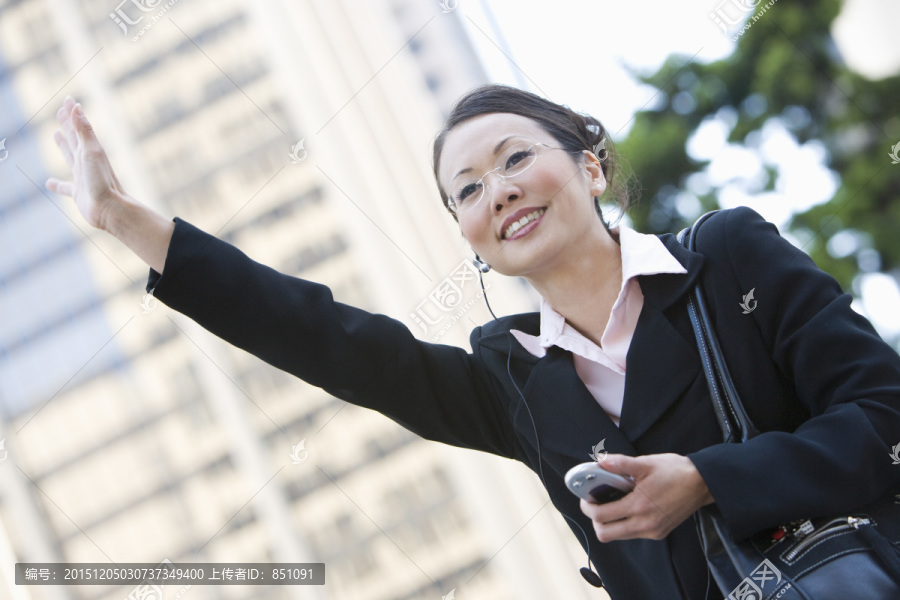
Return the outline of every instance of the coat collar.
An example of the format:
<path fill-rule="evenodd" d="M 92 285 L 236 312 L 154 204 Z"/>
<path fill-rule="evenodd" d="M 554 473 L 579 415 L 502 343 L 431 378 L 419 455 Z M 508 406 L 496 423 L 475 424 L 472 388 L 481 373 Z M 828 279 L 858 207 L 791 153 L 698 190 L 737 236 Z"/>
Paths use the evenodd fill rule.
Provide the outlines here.
<path fill-rule="evenodd" d="M 622 416 L 618 430 L 633 443 L 653 425 L 696 378 L 701 367 L 694 340 L 685 338 L 670 321 L 665 312 L 670 306 L 683 299 L 696 283 L 704 262 L 703 255 L 688 250 L 679 243 L 673 234 L 663 234 L 658 236 L 669 251 L 686 269 L 687 273 L 660 274 L 637 276 L 645 301 L 626 357 L 626 382 Z M 529 313 L 505 318 L 484 328 L 485 335 L 478 342 L 482 347 L 511 355 L 512 361 L 533 367 L 524 386 L 517 382 L 529 403 L 554 402 L 558 398 L 556 377 L 568 381 L 577 376 L 570 355 L 566 361 L 551 353 L 539 360 L 523 348 L 508 331 L 513 328 L 535 335 L 539 334 L 540 324 L 539 313 Z M 577 390 L 578 397 L 570 400 L 582 408 L 586 397 L 601 413 L 596 420 L 616 427 L 579 380 L 580 385 L 570 386 Z M 615 435 L 613 431 L 603 425 L 605 432 Z"/>

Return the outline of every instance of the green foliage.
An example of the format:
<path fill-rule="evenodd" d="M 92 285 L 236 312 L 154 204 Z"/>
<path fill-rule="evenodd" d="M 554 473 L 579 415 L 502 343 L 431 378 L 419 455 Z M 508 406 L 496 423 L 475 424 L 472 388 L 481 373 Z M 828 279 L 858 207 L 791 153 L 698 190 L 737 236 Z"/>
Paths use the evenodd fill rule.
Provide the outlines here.
<path fill-rule="evenodd" d="M 649 107 L 636 115 L 629 135 L 616 146 L 641 183 L 642 200 L 629 212 L 638 230 L 657 233 L 676 231 L 690 223 L 698 214 L 718 207 L 719 188 L 704 184 L 706 163 L 693 160 L 686 151 L 686 142 L 704 120 L 716 116 L 732 125 L 727 141 L 753 150 L 760 139 L 760 130 L 769 119 L 780 118 L 800 145 L 816 139 L 827 150 L 826 165 L 839 177 L 839 187 L 831 200 L 794 215 L 788 227 L 819 266 L 831 274 L 849 291 L 859 272 L 878 270 L 900 274 L 900 165 L 892 164 L 888 155 L 893 145 L 900 142 L 900 119 L 894 115 L 900 96 L 900 76 L 872 81 L 850 70 L 843 62 L 829 31 L 841 8 L 838 0 L 777 2 L 740 37 L 733 55 L 714 63 L 700 64 L 684 56 L 671 56 L 656 73 L 636 76 L 659 91 Z M 774 191 L 782 166 L 766 167 L 762 185 L 755 192 Z M 692 196 L 699 200 L 700 213 L 681 214 L 679 199 Z M 828 244 L 840 232 L 842 244 Z M 842 257 L 836 247 L 853 250 Z"/>

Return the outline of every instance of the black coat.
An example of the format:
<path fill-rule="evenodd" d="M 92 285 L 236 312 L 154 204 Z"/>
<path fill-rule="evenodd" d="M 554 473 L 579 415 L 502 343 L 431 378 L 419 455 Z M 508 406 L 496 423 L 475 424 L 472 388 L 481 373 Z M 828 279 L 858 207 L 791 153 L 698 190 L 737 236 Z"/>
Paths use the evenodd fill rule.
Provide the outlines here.
<path fill-rule="evenodd" d="M 582 545 L 589 539 L 591 556 L 614 600 L 696 599 L 722 597 L 710 581 L 690 519 L 661 541 L 641 540 L 599 543 L 575 496 L 564 487 L 563 476 L 570 467 L 588 460 L 592 447 L 604 438 L 607 451 L 632 455 L 674 452 L 691 457 L 736 536 L 744 536 L 788 521 L 855 510 L 900 489 L 900 466 L 891 465 L 890 447 L 900 442 L 900 357 L 850 305 L 851 298 L 805 254 L 780 237 L 776 228 L 747 207 L 714 214 L 699 230 L 696 253 L 684 249 L 670 233 L 658 237 L 689 273 L 638 276 L 645 302 L 627 355 L 625 395 L 620 427 L 616 427 L 580 381 L 569 353 L 553 346 L 542 359 L 529 354 L 508 332 L 512 328 L 538 335 L 539 313 L 508 316 L 474 329 L 471 335 L 472 352 L 417 340 L 402 322 L 335 302 L 328 287 L 282 274 L 254 261 L 234 247 L 177 218 L 162 277 L 151 269 L 147 287 L 158 299 L 230 343 L 346 401 L 379 411 L 424 438 L 520 460 L 538 473 L 538 439 L 546 487 L 555 507 L 580 525 L 567 521 Z M 730 370 L 751 418 L 763 433 L 742 446 L 722 444 L 685 306 L 686 292 L 700 281 Z M 752 289 L 758 305 L 747 315 L 740 303 Z"/>

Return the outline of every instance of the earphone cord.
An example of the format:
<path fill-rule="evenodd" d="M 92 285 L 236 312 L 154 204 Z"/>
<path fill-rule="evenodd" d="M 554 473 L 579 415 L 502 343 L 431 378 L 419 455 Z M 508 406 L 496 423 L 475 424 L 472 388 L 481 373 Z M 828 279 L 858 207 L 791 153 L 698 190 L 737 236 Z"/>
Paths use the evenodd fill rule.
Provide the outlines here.
<path fill-rule="evenodd" d="M 507 369 L 508 375 L 528 412 L 532 425 L 535 436 L 535 441 L 537 446 L 539 473 L 540 477 L 545 489 L 549 491 L 543 471 L 541 452 L 541 448 L 534 419 L 523 393 L 522 393 L 511 373 L 511 356 L 512 350 L 511 333 L 507 331 L 508 348 L 507 361 Z M 587 552 L 588 564 L 587 570 L 596 581 L 589 580 L 583 567 L 582 574 L 590 583 L 596 587 L 603 588 L 602 580 L 594 574 L 591 568 L 592 562 L 590 556 L 590 544 L 588 536 L 581 525 L 576 521 L 560 510 L 560 514 L 576 526 L 581 532 L 585 542 L 585 547 Z M 494 320 L 498 320 L 491 307 L 487 296 L 483 280 L 483 273 L 479 269 L 479 279 L 484 300 L 487 307 Z"/>
<path fill-rule="evenodd" d="M 483 296 L 486 305 L 488 309 L 494 320 L 498 320 L 491 307 L 487 297 L 485 288 L 483 280 L 483 274 L 481 270 L 479 270 L 478 273 Z"/>
<path fill-rule="evenodd" d="M 541 446 L 538 436 L 535 422 L 529 406 L 523 394 L 512 375 L 511 370 L 511 333 L 507 330 L 508 342 L 507 370 L 510 380 L 521 398 L 528 412 L 534 431 L 538 454 L 538 463 L 541 481 L 549 494 L 549 487 L 547 486 L 542 467 Z M 585 542 L 585 547 L 587 552 L 588 564 L 587 570 L 591 572 L 592 576 L 597 578 L 595 581 L 587 580 L 594 586 L 600 588 L 604 587 L 601 579 L 595 575 L 591 568 L 592 562 L 590 556 L 590 544 L 588 536 L 581 525 L 562 511 L 559 513 L 576 526 L 581 532 Z M 583 568 L 582 575 L 587 579 Z"/>

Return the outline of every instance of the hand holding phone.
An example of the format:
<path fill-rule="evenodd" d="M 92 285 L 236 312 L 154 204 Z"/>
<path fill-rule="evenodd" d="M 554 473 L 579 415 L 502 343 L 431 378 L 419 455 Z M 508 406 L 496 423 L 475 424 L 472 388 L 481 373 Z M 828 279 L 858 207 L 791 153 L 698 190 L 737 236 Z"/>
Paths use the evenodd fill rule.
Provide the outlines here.
<path fill-rule="evenodd" d="M 586 462 L 572 468 L 566 473 L 565 482 L 568 488 L 577 496 L 593 503 L 601 504 L 619 499 L 631 491 L 634 487 L 634 481 L 629 478 L 607 471 L 594 462 Z"/>

